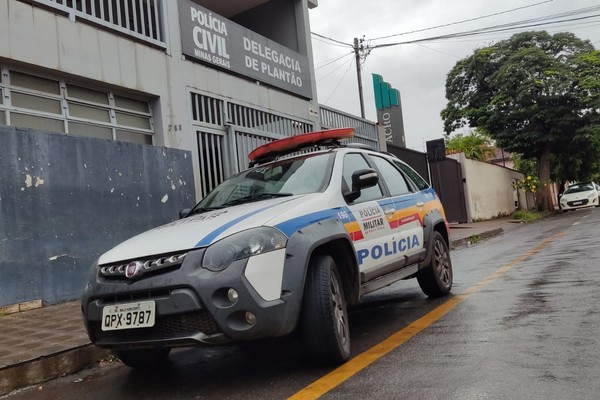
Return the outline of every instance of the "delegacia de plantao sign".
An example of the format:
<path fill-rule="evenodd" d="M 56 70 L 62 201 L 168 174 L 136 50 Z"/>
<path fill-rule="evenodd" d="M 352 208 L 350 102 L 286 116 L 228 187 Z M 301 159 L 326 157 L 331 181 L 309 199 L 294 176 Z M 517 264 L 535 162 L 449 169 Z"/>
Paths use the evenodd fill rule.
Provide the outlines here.
<path fill-rule="evenodd" d="M 182 41 L 182 52 L 186 57 L 251 78 L 296 94 L 306 98 L 312 98 L 312 94 L 309 70 L 309 62 L 307 57 L 260 35 L 215 13 L 188 0 L 180 0 L 179 5 L 180 21 Z"/>

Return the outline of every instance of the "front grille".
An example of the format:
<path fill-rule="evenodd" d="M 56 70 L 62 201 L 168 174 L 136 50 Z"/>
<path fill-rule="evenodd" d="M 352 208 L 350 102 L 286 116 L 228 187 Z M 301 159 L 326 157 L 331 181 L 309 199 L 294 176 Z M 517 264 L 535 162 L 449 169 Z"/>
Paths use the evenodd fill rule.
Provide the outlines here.
<path fill-rule="evenodd" d="M 570 201 L 566 203 L 570 206 L 577 205 L 587 205 L 589 201 L 588 199 L 583 199 L 585 200 Z M 573 204 L 576 203 L 578 204 Z"/>
<path fill-rule="evenodd" d="M 171 339 L 188 336 L 192 334 L 203 333 L 207 335 L 217 334 L 221 332 L 212 316 L 205 310 L 175 315 L 161 316 L 157 316 L 154 327 L 111 331 L 102 331 L 101 326 L 101 322 L 92 322 L 91 326 L 95 337 L 98 342 L 107 341 L 111 342 L 130 341 L 143 341 L 165 339 Z"/>
<path fill-rule="evenodd" d="M 159 273 L 171 271 L 180 267 L 187 253 L 177 254 L 158 256 L 147 257 L 143 259 L 135 260 L 128 262 L 124 262 L 99 266 L 99 274 L 102 278 L 113 280 L 138 279 Z"/>

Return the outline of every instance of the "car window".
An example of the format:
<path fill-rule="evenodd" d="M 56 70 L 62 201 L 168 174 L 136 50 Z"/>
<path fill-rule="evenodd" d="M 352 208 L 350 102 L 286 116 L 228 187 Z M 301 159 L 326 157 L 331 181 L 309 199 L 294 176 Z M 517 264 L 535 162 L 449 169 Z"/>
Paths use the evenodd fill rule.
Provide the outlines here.
<path fill-rule="evenodd" d="M 253 168 L 231 177 L 224 181 L 203 199 L 198 204 L 195 208 L 212 208 L 226 206 L 235 202 L 239 203 L 262 200 L 281 195 L 296 195 L 320 192 L 324 191 L 330 180 L 333 161 L 333 153 L 327 153 L 294 158 L 290 159 L 285 159 Z"/>
<path fill-rule="evenodd" d="M 342 188 L 343 192 L 351 190 L 352 186 L 352 174 L 356 171 L 361 169 L 370 168 L 370 166 L 361 154 L 355 153 L 351 153 L 344 156 L 343 169 L 343 177 Z M 383 197 L 383 193 L 379 184 L 368 188 L 362 189 L 359 197 L 353 203 L 358 203 L 378 199 Z"/>
<path fill-rule="evenodd" d="M 564 194 L 577 193 L 587 191 L 594 190 L 594 186 L 592 184 L 588 183 L 583 183 L 585 184 L 578 184 L 572 185 L 568 187 Z"/>
<path fill-rule="evenodd" d="M 396 196 L 409 193 L 410 190 L 406 181 L 402 173 L 387 160 L 385 158 L 377 156 L 369 156 L 381 174 L 380 180 L 382 177 L 392 196 Z"/>
<path fill-rule="evenodd" d="M 404 172 L 413 182 L 419 190 L 427 190 L 430 186 L 417 172 L 407 165 L 398 161 L 394 161 L 394 164 Z"/>

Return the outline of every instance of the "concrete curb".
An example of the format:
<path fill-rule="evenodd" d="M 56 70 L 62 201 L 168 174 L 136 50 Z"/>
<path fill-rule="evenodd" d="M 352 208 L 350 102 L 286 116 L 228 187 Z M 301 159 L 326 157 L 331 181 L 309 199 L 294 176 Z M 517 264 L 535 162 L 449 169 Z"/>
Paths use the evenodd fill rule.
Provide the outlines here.
<path fill-rule="evenodd" d="M 500 235 L 505 231 L 501 228 L 497 228 L 489 231 L 482 232 L 472 235 L 472 236 L 451 241 L 451 249 L 454 249 L 470 245 L 473 237 L 477 237 L 478 241 L 488 239 Z"/>
<path fill-rule="evenodd" d="M 72 374 L 107 357 L 111 354 L 109 350 L 99 348 L 91 344 L 82 346 L 46 356 L 30 361 L 26 361 L 19 364 L 13 365 L 0 369 L 0 397 L 15 390 L 38 384 L 56 378 Z"/>

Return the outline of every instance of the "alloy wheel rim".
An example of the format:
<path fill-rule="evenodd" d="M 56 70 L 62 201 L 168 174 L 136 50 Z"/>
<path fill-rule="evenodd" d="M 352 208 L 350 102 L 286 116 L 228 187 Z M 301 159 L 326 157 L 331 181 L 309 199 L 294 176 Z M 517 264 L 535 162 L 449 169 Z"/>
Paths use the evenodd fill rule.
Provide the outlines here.
<path fill-rule="evenodd" d="M 451 273 L 450 260 L 448 254 L 444 245 L 441 241 L 437 240 L 434 247 L 434 254 L 437 273 L 439 279 L 444 286 L 449 286 L 451 279 Z"/>
<path fill-rule="evenodd" d="M 336 326 L 336 331 L 337 335 L 340 339 L 342 345 L 345 345 L 347 341 L 347 324 L 345 315 L 344 310 L 344 302 L 343 300 L 339 282 L 335 273 L 331 272 L 331 288 L 332 304 L 334 313 L 334 317 Z"/>

